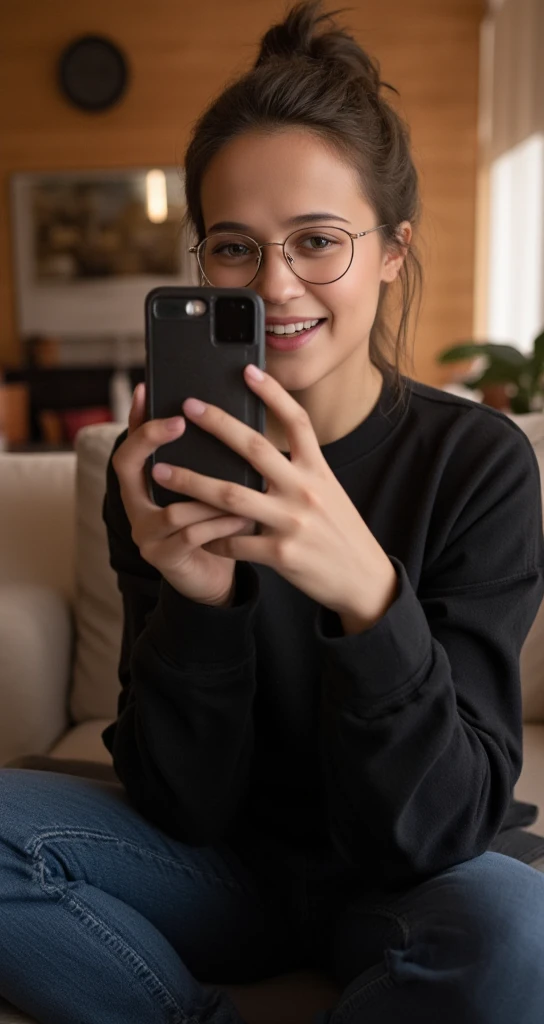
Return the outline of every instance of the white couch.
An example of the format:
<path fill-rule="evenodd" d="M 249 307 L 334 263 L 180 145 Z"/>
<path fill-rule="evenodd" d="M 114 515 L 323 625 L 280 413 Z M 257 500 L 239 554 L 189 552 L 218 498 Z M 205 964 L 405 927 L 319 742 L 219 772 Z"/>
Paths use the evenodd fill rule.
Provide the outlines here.
<path fill-rule="evenodd" d="M 48 753 L 54 757 L 112 764 L 101 739 L 102 729 L 115 717 L 118 689 L 117 668 L 122 622 L 121 600 L 108 559 L 105 531 L 101 518 L 106 462 L 122 424 L 105 424 L 82 429 L 77 436 L 75 453 L 0 454 L 0 766 L 22 755 Z M 522 679 L 524 706 L 524 768 L 515 795 L 543 808 L 532 830 L 544 833 L 544 601 L 522 653 Z M 325 979 L 305 973 L 258 986 L 244 986 L 231 991 L 245 1019 L 252 1024 L 309 1024 L 315 1011 L 333 1003 L 334 991 Z M 544 416 L 533 414 L 517 419 L 534 444 L 544 481 Z M 0 1024 L 30 1020 L 0 1005 Z"/>

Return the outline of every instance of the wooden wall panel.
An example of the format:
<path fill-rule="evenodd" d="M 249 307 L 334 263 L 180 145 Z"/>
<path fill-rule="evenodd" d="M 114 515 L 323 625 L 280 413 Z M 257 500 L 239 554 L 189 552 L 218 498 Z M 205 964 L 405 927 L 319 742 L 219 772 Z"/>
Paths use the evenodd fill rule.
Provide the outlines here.
<path fill-rule="evenodd" d="M 259 35 L 284 12 L 284 0 L 158 0 L 144 3 L 122 0 L 3 0 L 0 10 L 0 365 L 19 361 L 20 348 L 16 328 L 9 214 L 9 174 L 19 171 L 171 164 L 180 163 L 191 125 L 206 102 L 217 93 L 228 78 L 246 68 L 252 60 Z M 415 375 L 431 384 L 445 379 L 433 360 L 438 349 L 472 332 L 479 24 L 484 10 L 482 0 L 352 0 L 344 17 L 361 43 L 380 59 L 383 77 L 400 89 L 402 110 L 411 125 L 414 149 L 421 177 L 425 213 L 421 234 L 426 273 L 425 299 L 415 345 Z M 61 49 L 78 34 L 100 32 L 121 43 L 133 67 L 131 88 L 120 106 L 102 114 L 86 115 L 68 106 L 55 89 L 55 65 Z"/>

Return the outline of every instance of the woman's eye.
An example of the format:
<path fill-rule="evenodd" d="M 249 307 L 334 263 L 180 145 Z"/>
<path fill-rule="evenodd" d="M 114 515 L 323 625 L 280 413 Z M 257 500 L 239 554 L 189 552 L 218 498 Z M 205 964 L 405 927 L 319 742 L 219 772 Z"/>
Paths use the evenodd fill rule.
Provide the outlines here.
<path fill-rule="evenodd" d="M 247 247 L 243 245 L 235 243 L 225 245 L 214 248 L 213 255 L 224 255 L 236 257 L 247 255 L 249 251 Z"/>
<path fill-rule="evenodd" d="M 313 235 L 301 240 L 300 244 L 305 248 L 316 251 L 324 251 L 329 248 L 330 248 L 335 244 L 333 239 L 327 238 L 324 236 L 320 236 Z"/>

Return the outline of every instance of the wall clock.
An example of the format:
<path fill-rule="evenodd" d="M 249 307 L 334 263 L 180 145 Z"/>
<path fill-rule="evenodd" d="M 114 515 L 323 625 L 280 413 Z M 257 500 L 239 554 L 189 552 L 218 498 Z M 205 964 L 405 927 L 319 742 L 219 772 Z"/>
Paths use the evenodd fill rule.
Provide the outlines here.
<path fill-rule="evenodd" d="M 60 57 L 58 66 L 59 84 L 63 94 L 75 107 L 88 112 L 99 112 L 109 109 L 120 100 L 127 87 L 129 75 L 127 60 L 120 48 L 109 39 L 96 35 L 85 35 L 75 40 L 65 48 Z"/>

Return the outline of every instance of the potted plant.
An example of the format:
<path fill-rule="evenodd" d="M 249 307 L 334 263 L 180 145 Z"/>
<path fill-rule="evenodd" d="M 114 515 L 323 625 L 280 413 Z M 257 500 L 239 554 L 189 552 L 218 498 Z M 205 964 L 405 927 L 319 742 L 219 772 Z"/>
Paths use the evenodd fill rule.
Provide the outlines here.
<path fill-rule="evenodd" d="M 544 411 L 544 330 L 534 340 L 532 353 L 526 355 L 512 345 L 483 342 L 463 342 L 442 351 L 437 357 L 437 362 L 441 364 L 452 363 L 478 357 L 479 364 L 476 374 L 469 372 L 462 380 L 463 385 L 471 389 L 479 389 L 482 393 L 484 402 L 498 408 L 507 408 L 515 414 Z M 481 366 L 481 358 L 485 359 L 485 366 Z"/>

